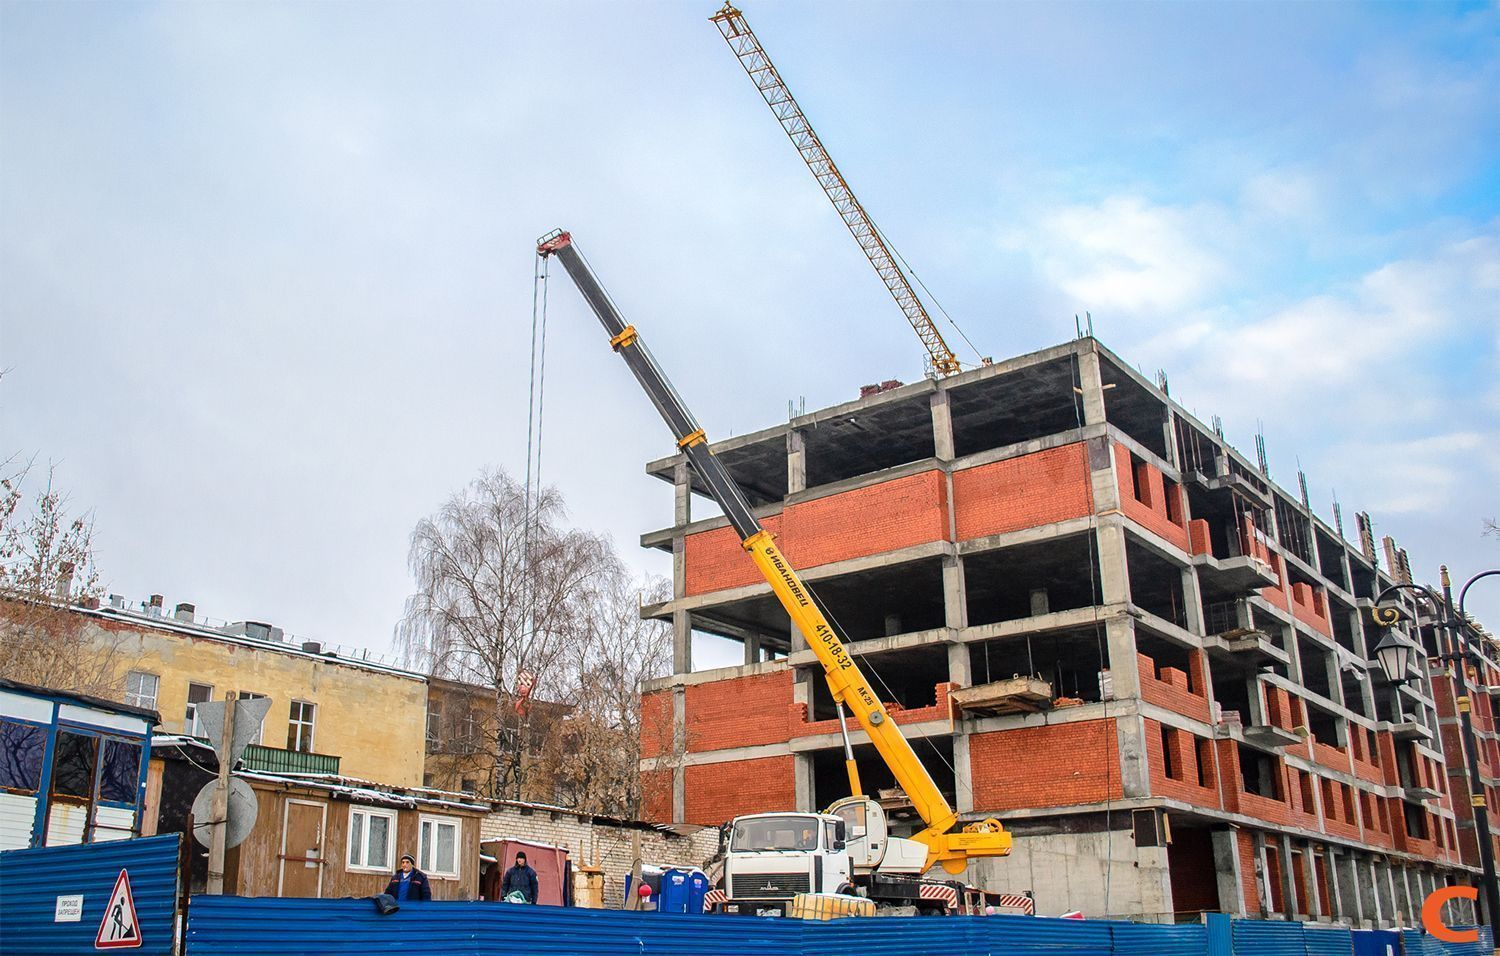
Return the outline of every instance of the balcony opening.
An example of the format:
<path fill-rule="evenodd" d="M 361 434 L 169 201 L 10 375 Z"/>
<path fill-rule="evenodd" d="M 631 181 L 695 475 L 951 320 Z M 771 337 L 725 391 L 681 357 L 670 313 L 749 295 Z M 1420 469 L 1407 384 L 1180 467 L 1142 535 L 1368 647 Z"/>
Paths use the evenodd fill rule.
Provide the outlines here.
<path fill-rule="evenodd" d="M 1333 747 L 1343 747 L 1346 741 L 1343 731 L 1344 719 L 1312 703 L 1304 700 L 1304 708 L 1308 729 L 1318 742 Z"/>
<path fill-rule="evenodd" d="M 1345 649 L 1357 655 L 1358 651 L 1352 621 L 1353 609 L 1333 594 L 1327 594 L 1329 616 L 1336 643 Z"/>
<path fill-rule="evenodd" d="M 1152 666 L 1152 676 L 1159 680 L 1167 680 L 1165 672 L 1170 669 L 1181 671 L 1188 679 L 1190 692 L 1202 696 L 1205 690 L 1200 684 L 1201 677 L 1195 675 L 1192 665 L 1193 650 L 1153 633 L 1138 625 L 1135 636 L 1137 652 L 1149 658 Z"/>
<path fill-rule="evenodd" d="M 1107 357 L 1101 355 L 1100 368 L 1103 387 L 1106 419 L 1141 445 L 1160 458 L 1168 459 L 1165 427 L 1167 407 L 1152 391 L 1138 383 L 1132 374 L 1118 366 Z"/>
<path fill-rule="evenodd" d="M 1301 662 L 1302 684 L 1319 696 L 1332 699 L 1329 671 L 1329 655 L 1322 648 L 1301 636 L 1296 638 Z"/>
<path fill-rule="evenodd" d="M 856 572 L 806 583 L 835 626 L 852 642 L 935 629 L 946 625 L 941 558 L 930 558 Z"/>
<path fill-rule="evenodd" d="M 1241 773 L 1241 782 L 1244 792 L 1278 801 L 1285 801 L 1280 769 L 1280 761 L 1264 752 L 1242 744 L 1237 744 Z"/>
<path fill-rule="evenodd" d="M 809 488 L 867 475 L 890 468 L 935 457 L 935 443 L 929 394 L 922 394 L 907 399 L 883 401 L 820 420 L 816 425 L 802 429 L 806 459 L 806 480 Z"/>
<path fill-rule="evenodd" d="M 1091 702 L 1101 701 L 1100 672 L 1106 667 L 1101 640 L 1092 627 L 1013 636 L 969 644 L 972 680 L 975 685 L 994 683 L 1016 676 L 1033 676 L 1051 683 L 1053 698 L 1070 698 Z"/>
<path fill-rule="evenodd" d="M 1126 551 L 1131 601 L 1137 607 L 1185 629 L 1187 621 L 1182 585 L 1182 569 L 1154 552 L 1138 544 L 1127 535 Z"/>
<path fill-rule="evenodd" d="M 1352 711 L 1366 718 L 1372 717 L 1363 692 L 1364 683 L 1356 672 L 1348 671 L 1343 671 L 1341 677 L 1344 705 Z"/>
<path fill-rule="evenodd" d="M 1315 530 L 1318 558 L 1317 566 L 1324 577 L 1338 585 L 1342 590 L 1349 591 L 1349 585 L 1344 566 L 1344 547 L 1321 530 Z"/>
<path fill-rule="evenodd" d="M 936 687 L 949 679 L 946 644 L 937 644 L 896 651 L 856 656 L 858 665 L 882 703 L 907 711 L 931 707 L 937 703 Z M 820 668 L 814 668 L 812 720 L 832 720 L 837 716 L 834 702 Z"/>
<path fill-rule="evenodd" d="M 862 788 L 868 796 L 879 801 L 886 809 L 896 835 L 908 835 L 924 827 L 905 793 L 900 789 L 889 768 L 871 744 L 859 744 L 853 748 Z M 822 808 L 839 799 L 850 796 L 850 784 L 842 750 L 842 746 L 816 751 L 812 755 L 813 808 Z M 911 744 L 940 791 L 952 806 L 956 803 L 952 737 L 911 739 Z"/>
<path fill-rule="evenodd" d="M 962 457 L 1050 436 L 1078 428 L 1081 418 L 1075 386 L 1074 359 L 1070 357 L 1045 363 L 950 389 L 948 393 L 956 456 Z"/>
<path fill-rule="evenodd" d="M 1243 676 L 1229 675 L 1222 678 L 1216 677 L 1213 682 L 1214 699 L 1226 716 L 1232 712 L 1238 714 L 1242 725 L 1248 725 L 1251 719 L 1249 683 Z"/>
<path fill-rule="evenodd" d="M 971 627 L 1038 616 L 1060 611 L 1092 606 L 1101 590 L 1097 552 L 1092 534 L 1077 534 L 970 555 L 964 559 L 964 577 L 969 623 Z"/>

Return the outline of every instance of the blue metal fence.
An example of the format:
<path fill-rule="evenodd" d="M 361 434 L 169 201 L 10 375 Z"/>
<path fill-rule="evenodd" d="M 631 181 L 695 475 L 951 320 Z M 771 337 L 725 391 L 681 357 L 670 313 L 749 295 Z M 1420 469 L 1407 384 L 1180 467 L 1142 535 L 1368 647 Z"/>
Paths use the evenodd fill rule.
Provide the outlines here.
<path fill-rule="evenodd" d="M 1401 932 L 1402 942 L 1406 956 L 1490 956 L 1494 951 L 1491 941 L 1491 935 L 1488 927 L 1479 927 L 1479 940 L 1471 943 L 1455 944 L 1442 942 L 1418 930 L 1408 930 Z M 1455 930 L 1470 929 L 1474 927 L 1454 927 Z"/>
<path fill-rule="evenodd" d="M 6 956 L 45 956 L 93 952 L 102 924 L 113 923 L 109 903 L 122 873 L 126 874 L 135 914 L 134 926 L 124 908 L 113 936 L 125 942 L 138 938 L 140 945 L 129 950 L 142 956 L 170 956 L 175 951 L 180 833 L 156 837 L 69 846 L 13 850 L 0 853 L 0 947 Z"/>
<path fill-rule="evenodd" d="M 1463 947 L 1446 946 L 1421 933 L 1353 933 L 1346 928 L 1210 916 L 1210 924 L 1159 925 L 1004 916 L 980 917 L 890 917 L 822 922 L 748 917 L 683 915 L 507 905 L 488 902 L 437 902 L 405 905 L 396 913 L 380 917 L 369 900 L 313 900 L 195 896 L 188 910 L 186 956 L 280 956 L 291 951 L 346 956 L 409 952 L 423 956 L 489 956 L 494 953 L 522 952 L 532 956 L 683 956 L 705 954 L 744 956 L 1199 956 L 1387 956 L 1377 943 L 1396 942 L 1395 956 L 1489 956 L 1487 931 L 1481 942 Z"/>

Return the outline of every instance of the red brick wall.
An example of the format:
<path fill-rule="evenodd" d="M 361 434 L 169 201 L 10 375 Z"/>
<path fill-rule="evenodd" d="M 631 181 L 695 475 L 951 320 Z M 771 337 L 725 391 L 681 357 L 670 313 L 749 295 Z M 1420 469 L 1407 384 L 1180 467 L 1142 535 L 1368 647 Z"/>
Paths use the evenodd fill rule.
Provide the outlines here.
<path fill-rule="evenodd" d="M 686 595 L 695 595 L 728 588 L 760 583 L 764 580 L 748 554 L 744 551 L 737 533 L 732 527 L 724 527 L 687 535 L 684 541 L 684 585 Z M 772 515 L 761 519 L 762 526 L 774 535 L 779 534 L 781 525 L 781 515 Z"/>
<path fill-rule="evenodd" d="M 1252 835 L 1249 831 L 1240 828 L 1236 833 L 1236 842 L 1240 860 L 1240 874 L 1245 903 L 1246 914 L 1258 914 L 1260 907 L 1260 884 L 1256 877 L 1256 857 Z"/>
<path fill-rule="evenodd" d="M 641 698 L 641 713 L 640 734 L 641 756 L 647 758 L 658 756 L 671 750 L 674 736 L 672 705 L 672 690 L 644 693 Z"/>
<path fill-rule="evenodd" d="M 1146 654 L 1138 653 L 1137 659 L 1142 699 L 1161 707 L 1206 723 L 1211 723 L 1211 708 L 1204 694 L 1204 672 L 1200 652 L 1194 651 L 1191 665 L 1195 676 L 1190 679 L 1188 674 L 1177 668 L 1163 668 L 1158 677 L 1156 662 Z"/>
<path fill-rule="evenodd" d="M 1326 598 L 1322 591 L 1298 581 L 1292 585 L 1292 600 L 1291 611 L 1295 617 L 1321 633 L 1332 637 L 1332 627 L 1328 616 Z"/>
<path fill-rule="evenodd" d="M 1075 443 L 1018 457 L 957 471 L 952 475 L 957 537 L 962 540 L 1041 526 L 1089 514 L 1093 507 L 1085 447 L 1082 443 Z"/>
<path fill-rule="evenodd" d="M 947 539 L 947 481 L 942 471 L 933 470 L 793 505 L 783 511 L 781 547 L 795 567 L 802 569 Z"/>
<path fill-rule="evenodd" d="M 792 809 L 795 805 L 794 757 L 788 755 L 690 766 L 685 768 L 686 803 L 684 813 L 686 821 L 703 825 L 718 825 L 738 815 Z"/>
<path fill-rule="evenodd" d="M 1211 534 L 1209 523 L 1203 519 L 1193 519 L 1189 524 L 1189 530 L 1190 552 L 1195 555 L 1201 554 L 1212 555 Z"/>
<path fill-rule="evenodd" d="M 1157 720 L 1145 719 L 1146 747 L 1152 794 L 1181 800 L 1197 806 L 1220 807 L 1211 753 L 1212 742 L 1181 729 L 1167 727 L 1164 736 L 1163 727 Z M 1201 745 L 1205 750 L 1204 770 L 1208 779 L 1200 779 L 1197 752 Z M 1167 774 L 1167 762 L 1171 763 L 1172 775 Z M 1170 761 L 1165 758 L 1169 747 Z"/>
<path fill-rule="evenodd" d="M 740 678 L 690 685 L 685 689 L 686 750 L 696 752 L 783 742 L 789 739 L 788 714 L 792 698 L 792 674 L 789 668 Z"/>
<path fill-rule="evenodd" d="M 1094 803 L 1122 797 L 1116 722 L 1113 718 L 971 735 L 969 748 L 976 811 L 997 811 L 1027 807 L 1060 806 Z"/>
<path fill-rule="evenodd" d="M 946 479 L 941 471 L 933 470 L 795 504 L 761 521 L 777 538 L 780 547 L 794 567 L 802 569 L 947 539 Z M 732 529 L 725 527 L 688 535 L 685 540 L 685 592 L 691 595 L 758 583 L 763 579 Z"/>
<path fill-rule="evenodd" d="M 952 683 L 943 682 L 935 685 L 935 703 L 926 707 L 906 709 L 893 702 L 882 702 L 891 718 L 899 725 L 907 725 L 932 720 L 950 720 L 954 714 L 949 695 L 960 686 Z M 807 704 L 790 704 L 790 735 L 794 737 L 836 733 L 840 730 L 838 719 L 809 721 Z M 845 718 L 846 727 L 852 732 L 860 729 L 858 722 L 853 716 Z"/>
<path fill-rule="evenodd" d="M 641 797 L 640 818 L 646 822 L 665 823 L 672 822 L 672 788 L 673 774 L 671 770 L 641 770 L 640 775 Z"/>
<path fill-rule="evenodd" d="M 1117 477 L 1123 509 L 1125 515 L 1185 551 L 1189 550 L 1189 538 L 1183 514 L 1180 485 L 1166 490 L 1164 477 L 1159 469 L 1148 463 L 1142 463 L 1136 471 L 1137 479 L 1132 483 L 1132 462 L 1130 450 L 1117 442 L 1114 449 Z M 1136 499 L 1134 485 L 1140 483 L 1142 498 Z M 1177 516 L 1175 522 L 1168 514 Z M 1172 499 L 1169 507 L 1168 497 Z"/>

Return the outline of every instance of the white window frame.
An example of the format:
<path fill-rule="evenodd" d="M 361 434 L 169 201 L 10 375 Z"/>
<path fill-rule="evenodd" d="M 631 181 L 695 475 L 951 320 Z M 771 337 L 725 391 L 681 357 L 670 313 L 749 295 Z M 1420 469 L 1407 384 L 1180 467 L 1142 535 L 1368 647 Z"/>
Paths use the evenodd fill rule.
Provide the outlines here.
<path fill-rule="evenodd" d="M 296 729 L 297 743 L 302 745 L 305 736 L 305 749 L 301 747 L 288 747 L 288 749 L 298 752 L 314 752 L 317 714 L 317 706 L 315 702 L 299 699 L 294 699 L 289 706 L 288 718 L 289 738 L 291 730 Z M 295 716 L 299 705 L 310 709 L 310 720 L 300 720 Z M 293 742 L 289 739 L 288 744 Z"/>
<path fill-rule="evenodd" d="M 395 810 L 364 806 L 351 806 L 346 833 L 344 860 L 346 872 L 390 873 L 394 871 L 396 858 L 398 815 Z M 381 817 L 388 821 L 389 840 L 386 848 L 387 858 L 379 865 L 373 865 L 368 862 L 370 828 L 367 821 L 371 817 Z M 364 815 L 366 820 L 361 829 L 362 839 L 360 862 L 356 863 L 351 861 L 351 836 L 354 831 L 354 820 L 356 815 Z"/>
<path fill-rule="evenodd" d="M 202 736 L 197 710 L 198 704 L 213 702 L 215 686 L 195 681 L 189 681 L 187 692 L 187 703 L 185 712 L 184 733 L 191 736 Z M 194 686 L 208 689 L 208 697 L 202 701 L 192 701 L 192 690 Z"/>
<path fill-rule="evenodd" d="M 418 867 L 431 878 L 458 879 L 460 875 L 462 852 L 462 818 L 424 814 L 419 817 Z M 434 859 L 437 828 L 441 826 L 451 827 L 454 833 L 452 869 L 440 869 Z M 430 831 L 434 838 L 430 844 L 426 836 Z"/>
<path fill-rule="evenodd" d="M 160 676 L 149 672 L 130 670 L 126 676 L 124 702 L 129 705 L 155 710 L 160 690 Z M 132 678 L 149 678 L 152 683 L 152 690 L 149 696 L 143 693 L 130 690 L 130 682 Z"/>
<path fill-rule="evenodd" d="M 252 691 L 239 691 L 234 694 L 234 700 L 242 700 L 265 699 L 268 695 Z M 264 736 L 265 719 L 263 716 L 254 736 L 248 743 L 263 746 Z M 228 706 L 233 706 L 233 702 L 229 702 Z"/>

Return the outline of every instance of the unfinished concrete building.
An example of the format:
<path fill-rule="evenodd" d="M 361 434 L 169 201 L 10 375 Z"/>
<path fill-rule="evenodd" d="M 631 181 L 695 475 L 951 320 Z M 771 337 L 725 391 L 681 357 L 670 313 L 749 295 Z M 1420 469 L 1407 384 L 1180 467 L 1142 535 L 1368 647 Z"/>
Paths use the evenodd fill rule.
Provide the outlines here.
<path fill-rule="evenodd" d="M 1169 920 L 1211 911 L 1334 919 L 1371 927 L 1411 922 L 1430 889 L 1465 877 L 1447 779 L 1453 762 L 1445 761 L 1429 674 L 1395 688 L 1369 662 L 1377 636 L 1367 610 L 1389 578 L 1369 548 L 1356 547 L 1092 337 L 943 379 L 893 387 L 713 446 L 849 641 L 909 739 L 965 820 L 998 815 L 1017 838 L 1011 857 L 971 863 L 970 882 L 1005 892 L 1034 892 L 1038 912 Z M 674 598 L 644 612 L 673 623 L 676 673 L 645 688 L 642 779 L 649 819 L 717 825 L 740 813 L 821 807 L 848 793 L 834 708 L 816 661 L 679 455 L 647 466 L 677 488 L 674 523 L 642 540 L 674 555 Z M 693 635 L 714 634 L 744 643 L 743 665 L 694 671 Z M 902 799 L 869 743 L 857 747 L 862 780 L 900 818 Z"/>

